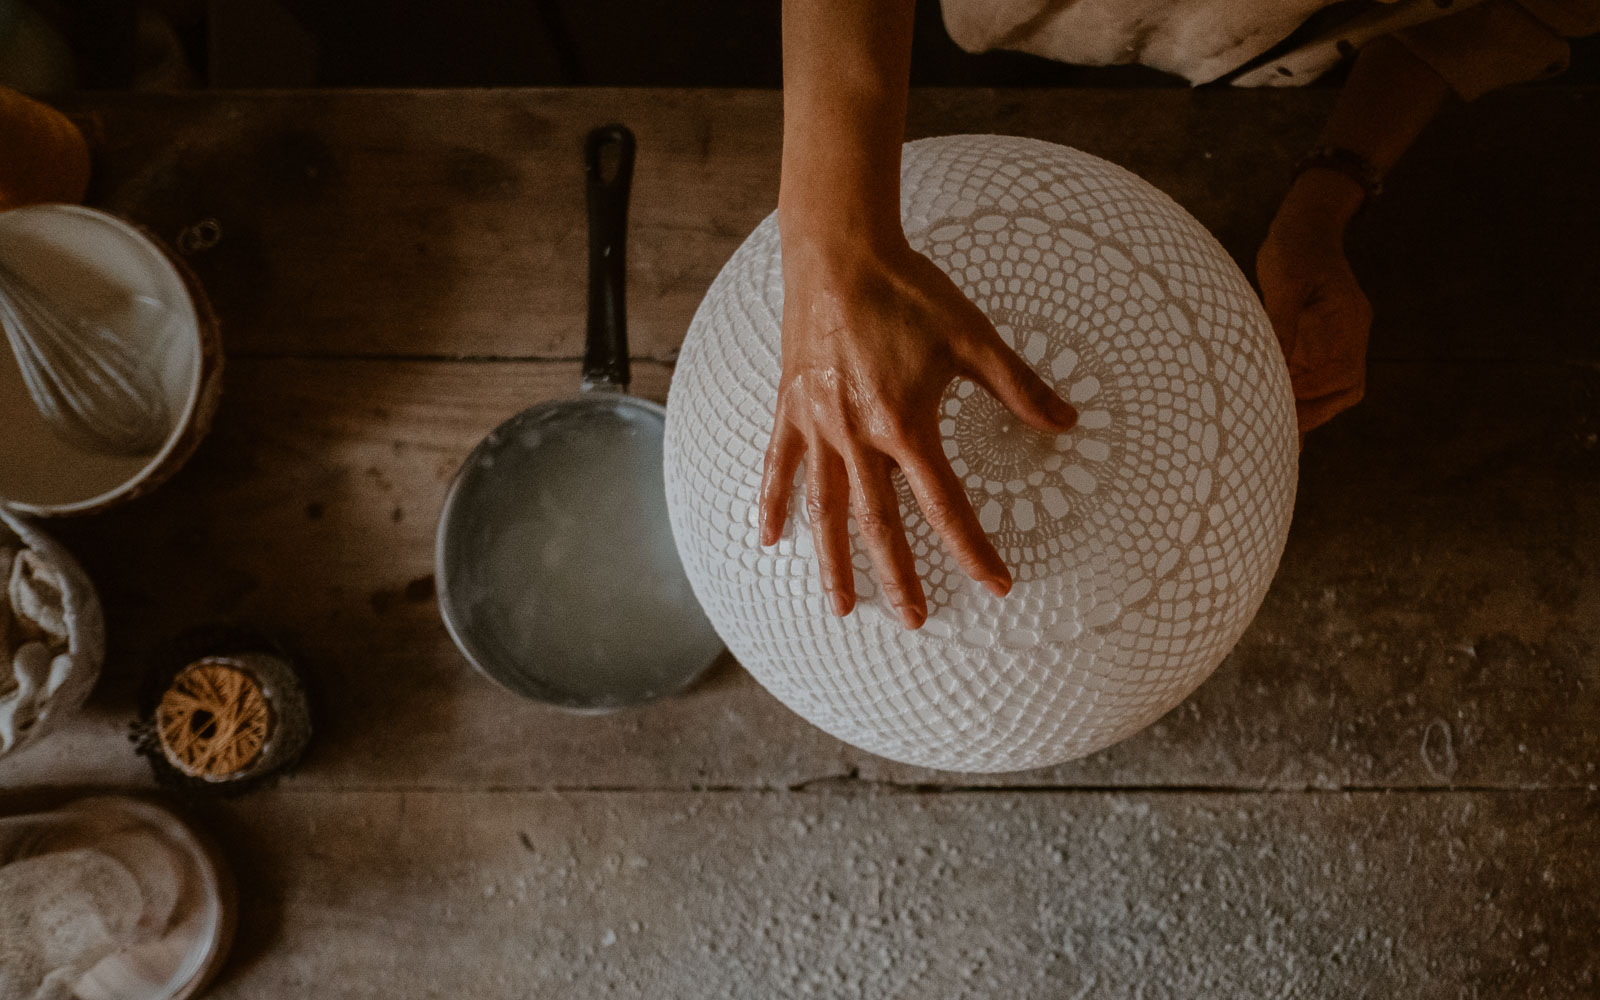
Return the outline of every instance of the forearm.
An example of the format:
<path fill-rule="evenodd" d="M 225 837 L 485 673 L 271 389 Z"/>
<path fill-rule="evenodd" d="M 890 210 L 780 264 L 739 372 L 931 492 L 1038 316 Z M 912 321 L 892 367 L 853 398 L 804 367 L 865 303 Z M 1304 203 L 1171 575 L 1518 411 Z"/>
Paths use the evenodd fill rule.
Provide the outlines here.
<path fill-rule="evenodd" d="M 1388 173 L 1451 94 L 1446 82 L 1400 43 L 1388 37 L 1375 40 L 1361 51 L 1321 136 L 1322 144 L 1352 150 L 1373 165 L 1381 175 Z M 1355 180 L 1334 170 L 1313 168 L 1300 174 L 1279 213 L 1288 212 L 1304 224 L 1320 226 L 1342 235 L 1345 226 L 1362 205 L 1365 192 Z"/>
<path fill-rule="evenodd" d="M 1371 324 L 1371 306 L 1350 266 L 1344 248 L 1346 226 L 1368 197 L 1366 171 L 1346 174 L 1336 158 L 1327 165 L 1302 170 L 1280 206 L 1257 257 L 1257 278 L 1265 308 L 1284 352 L 1296 401 L 1297 420 L 1301 436 L 1358 402 L 1365 390 L 1365 359 Z M 1396 163 L 1450 94 L 1446 82 L 1395 39 L 1382 37 L 1363 49 L 1323 132 L 1321 143 L 1358 154 L 1382 177 Z"/>
<path fill-rule="evenodd" d="M 899 165 L 905 122 L 914 0 L 783 0 L 784 134 L 778 218 L 786 255 L 841 237 L 875 240 L 902 238 L 899 217 Z"/>

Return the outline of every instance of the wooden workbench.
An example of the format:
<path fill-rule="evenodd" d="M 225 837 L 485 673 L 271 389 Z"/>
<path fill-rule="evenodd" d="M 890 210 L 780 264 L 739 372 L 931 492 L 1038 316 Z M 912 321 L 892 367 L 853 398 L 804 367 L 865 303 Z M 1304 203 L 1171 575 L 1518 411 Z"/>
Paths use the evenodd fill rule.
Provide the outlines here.
<path fill-rule="evenodd" d="M 1593 997 L 1600 994 L 1600 258 L 1600 92 L 1547 87 L 1500 95 L 1446 114 L 1358 224 L 1353 251 L 1378 313 L 1368 402 L 1310 440 L 1294 529 L 1274 590 L 1239 648 L 1192 698 L 1151 729 L 1090 759 L 1023 775 L 976 777 L 917 771 L 848 748 L 794 717 L 730 662 L 682 698 L 606 718 L 570 716 L 519 701 L 471 672 L 447 639 L 433 603 L 432 532 L 448 479 L 477 438 L 522 406 L 575 388 L 585 289 L 579 141 L 590 126 L 620 119 L 640 136 L 628 264 L 636 391 L 660 400 L 691 312 L 721 264 L 775 201 L 781 116 L 775 93 L 657 90 L 370 92 L 86 96 L 71 103 L 101 147 L 94 199 L 179 245 L 216 302 L 229 355 L 217 427 L 189 468 L 155 494 L 100 518 L 51 524 L 101 583 L 113 640 L 104 680 L 85 715 L 57 737 L 0 764 L 0 803 L 70 786 L 148 787 L 124 737 L 141 660 L 153 645 L 195 624 L 234 620 L 269 629 L 303 653 L 317 704 L 318 740 L 300 771 L 274 788 L 196 810 L 227 846 L 243 883 L 240 940 L 217 997 L 914 998 Z M 1011 131 L 1069 143 L 1124 163 L 1173 194 L 1248 263 L 1289 173 L 1329 106 L 1320 92 L 935 92 L 914 96 L 911 132 Z M 214 247 L 193 237 L 207 219 L 221 232 Z"/>

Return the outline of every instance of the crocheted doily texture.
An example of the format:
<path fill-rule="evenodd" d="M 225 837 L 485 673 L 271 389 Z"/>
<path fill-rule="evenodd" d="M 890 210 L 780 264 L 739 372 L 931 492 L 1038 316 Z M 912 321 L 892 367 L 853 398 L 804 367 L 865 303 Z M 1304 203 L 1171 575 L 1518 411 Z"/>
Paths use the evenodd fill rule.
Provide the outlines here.
<path fill-rule="evenodd" d="M 1026 429 L 986 391 L 961 378 L 948 386 L 940 416 L 944 448 L 983 526 L 1014 574 L 1015 587 L 1003 600 L 966 577 L 932 532 L 897 472 L 902 510 L 930 614 L 922 629 L 908 632 L 878 592 L 860 539 L 853 540 L 859 607 L 842 620 L 828 612 L 803 503 L 794 503 L 783 540 L 769 549 L 758 544 L 755 505 L 779 384 L 783 290 L 776 219 L 769 216 L 735 253 L 713 284 L 688 331 L 669 393 L 665 476 L 672 527 L 693 590 L 732 653 L 770 692 L 803 717 L 844 741 L 894 760 L 947 771 L 996 772 L 1043 767 L 1096 751 L 1145 727 L 1177 704 L 1214 671 L 1252 621 L 1276 568 L 1290 523 L 1297 472 L 1297 429 L 1286 367 L 1267 318 L 1243 274 L 1210 233 L 1166 195 L 1129 172 L 1083 152 L 1031 139 L 966 135 L 910 142 L 902 160 L 903 225 L 913 246 L 936 262 L 986 314 L 1009 344 L 1080 410 L 1076 429 L 1054 437 Z"/>

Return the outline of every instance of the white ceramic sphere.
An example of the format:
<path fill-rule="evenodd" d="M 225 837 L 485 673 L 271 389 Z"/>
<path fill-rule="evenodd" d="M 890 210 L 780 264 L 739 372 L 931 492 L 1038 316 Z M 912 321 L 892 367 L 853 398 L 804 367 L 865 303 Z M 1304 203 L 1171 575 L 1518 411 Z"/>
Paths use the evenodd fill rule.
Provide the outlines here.
<path fill-rule="evenodd" d="M 1043 767 L 1090 753 L 1138 731 L 1175 706 L 1216 668 L 1252 620 L 1276 569 L 1291 518 L 1297 470 L 1297 435 L 1287 371 L 1265 313 L 1236 264 L 1200 224 L 1159 190 L 1119 167 L 1074 149 L 1014 136 L 955 136 L 908 143 L 902 159 L 903 224 L 911 243 L 948 273 L 1032 366 L 1078 407 L 1081 420 L 1071 433 L 1049 437 L 1022 427 L 997 401 L 965 379 L 951 383 L 941 408 L 944 449 L 1016 584 L 1004 599 L 967 578 L 931 531 L 897 473 L 902 512 L 928 600 L 927 624 L 910 632 L 880 594 L 859 537 L 853 539 L 859 606 L 842 620 L 828 612 L 803 503 L 791 503 L 789 527 L 776 547 L 758 545 L 755 506 L 779 383 L 783 293 L 776 219 L 768 217 L 723 267 L 688 330 L 669 395 L 665 453 L 668 510 L 685 570 L 708 616 L 732 652 L 769 691 L 804 718 L 846 742 L 894 760 L 939 769 L 989 773 Z"/>

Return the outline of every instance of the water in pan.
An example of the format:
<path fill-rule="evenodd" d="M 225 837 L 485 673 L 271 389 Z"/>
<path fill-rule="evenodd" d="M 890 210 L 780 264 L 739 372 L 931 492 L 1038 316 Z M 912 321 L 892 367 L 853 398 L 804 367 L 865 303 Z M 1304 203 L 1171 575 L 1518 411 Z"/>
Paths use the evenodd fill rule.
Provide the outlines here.
<path fill-rule="evenodd" d="M 721 648 L 687 583 L 668 528 L 660 455 L 662 430 L 660 416 L 622 400 L 588 399 L 583 406 L 536 410 L 501 430 L 464 475 L 456 501 L 455 522 L 460 526 L 447 551 L 445 584 L 461 631 L 482 665 L 508 686 L 527 694 L 596 704 L 623 703 L 674 690 L 713 659 Z"/>

